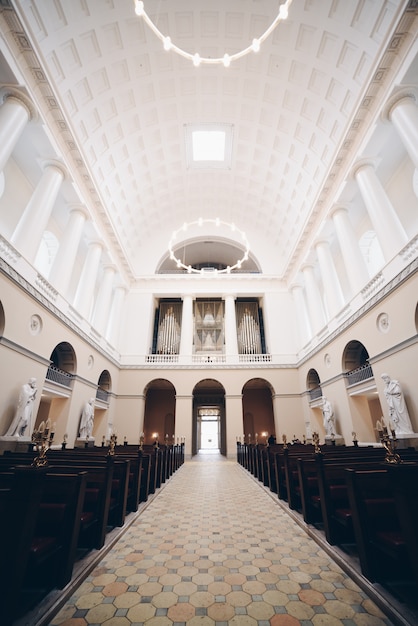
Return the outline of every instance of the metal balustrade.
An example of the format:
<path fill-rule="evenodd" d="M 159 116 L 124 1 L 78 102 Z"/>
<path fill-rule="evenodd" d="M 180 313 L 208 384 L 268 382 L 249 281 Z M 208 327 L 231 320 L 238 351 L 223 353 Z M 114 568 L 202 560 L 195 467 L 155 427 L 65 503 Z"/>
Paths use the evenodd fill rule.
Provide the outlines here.
<path fill-rule="evenodd" d="M 65 387 L 70 388 L 74 377 L 73 374 L 61 370 L 53 365 L 49 365 L 46 375 L 46 379 L 52 382 L 56 383 Z"/>
<path fill-rule="evenodd" d="M 372 368 L 370 364 L 366 363 L 361 366 L 355 369 L 348 372 L 344 373 L 344 377 L 346 378 L 347 382 L 347 386 L 353 385 L 364 381 L 370 379 L 374 377 Z"/>

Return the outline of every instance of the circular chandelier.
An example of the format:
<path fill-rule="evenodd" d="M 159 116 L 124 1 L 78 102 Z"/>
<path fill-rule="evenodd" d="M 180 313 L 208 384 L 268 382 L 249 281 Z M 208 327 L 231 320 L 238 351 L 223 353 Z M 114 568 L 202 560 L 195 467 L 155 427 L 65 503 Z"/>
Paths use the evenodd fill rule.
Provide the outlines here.
<path fill-rule="evenodd" d="M 135 0 L 135 12 L 138 16 L 142 17 L 148 26 L 161 41 L 166 51 L 172 51 L 185 58 L 192 61 L 196 67 L 202 64 L 223 64 L 226 68 L 234 61 L 246 55 L 251 52 L 258 52 L 262 43 L 273 31 L 279 22 L 288 18 L 288 10 L 293 0 L 287 0 L 280 5 L 278 14 L 271 24 L 261 36 L 253 39 L 251 44 L 244 49 L 236 53 L 230 55 L 226 53 L 221 57 L 213 58 L 201 56 L 198 52 L 192 53 L 186 51 L 174 44 L 169 36 L 163 34 L 154 23 L 145 11 L 143 0 Z"/>
<path fill-rule="evenodd" d="M 199 269 L 195 268 L 191 265 L 184 264 L 176 255 L 173 249 L 179 233 L 187 231 L 190 227 L 195 226 L 201 227 L 205 224 L 213 224 L 217 227 L 226 226 L 234 233 L 238 233 L 245 247 L 245 250 L 242 258 L 237 260 L 235 264 L 220 270 L 215 269 L 212 274 L 229 274 L 232 270 L 241 269 L 242 263 L 248 259 L 249 255 L 249 244 L 245 233 L 236 227 L 235 224 L 228 223 L 223 221 L 218 218 L 214 219 L 207 219 L 199 218 L 198 220 L 184 224 L 172 233 L 168 246 L 170 259 L 174 261 L 179 269 L 185 269 L 190 275 L 191 273 L 204 274 L 208 272 L 203 268 Z"/>

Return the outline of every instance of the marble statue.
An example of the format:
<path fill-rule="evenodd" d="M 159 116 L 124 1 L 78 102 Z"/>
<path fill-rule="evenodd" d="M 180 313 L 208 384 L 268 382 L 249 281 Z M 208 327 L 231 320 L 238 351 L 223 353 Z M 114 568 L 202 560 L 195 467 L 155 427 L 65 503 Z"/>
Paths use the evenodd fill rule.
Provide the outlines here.
<path fill-rule="evenodd" d="M 85 404 L 82 412 L 80 424 L 79 435 L 83 439 L 89 439 L 92 435 L 94 420 L 94 405 L 95 399 L 91 397 Z"/>
<path fill-rule="evenodd" d="M 389 409 L 389 418 L 393 424 L 396 435 L 403 434 L 413 434 L 413 431 L 408 411 L 400 384 L 397 380 L 391 379 L 388 374 L 384 373 L 381 377 L 385 383 L 384 393 Z"/>
<path fill-rule="evenodd" d="M 323 397 L 322 411 L 323 415 L 323 423 L 326 433 L 326 437 L 331 437 L 336 435 L 335 428 L 335 418 L 332 405 L 330 401 L 325 397 Z"/>
<path fill-rule="evenodd" d="M 20 391 L 16 412 L 11 424 L 5 436 L 17 436 L 19 437 L 24 436 L 26 428 L 31 426 L 33 411 L 33 407 L 37 392 L 36 378 L 30 378 L 28 382 L 23 385 Z"/>

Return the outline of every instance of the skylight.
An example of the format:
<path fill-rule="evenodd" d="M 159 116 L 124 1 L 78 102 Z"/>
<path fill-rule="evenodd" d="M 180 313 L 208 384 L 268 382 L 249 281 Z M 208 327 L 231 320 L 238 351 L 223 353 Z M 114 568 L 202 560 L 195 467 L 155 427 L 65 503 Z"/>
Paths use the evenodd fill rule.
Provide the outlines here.
<path fill-rule="evenodd" d="M 192 139 L 193 161 L 225 161 L 225 151 L 226 135 L 225 131 L 204 130 L 200 131 L 192 131 Z"/>
<path fill-rule="evenodd" d="M 187 167 L 192 169 L 196 168 L 201 169 L 206 168 L 230 169 L 231 165 L 232 151 L 233 125 L 220 123 L 221 124 L 187 124 L 184 126 L 186 150 Z"/>

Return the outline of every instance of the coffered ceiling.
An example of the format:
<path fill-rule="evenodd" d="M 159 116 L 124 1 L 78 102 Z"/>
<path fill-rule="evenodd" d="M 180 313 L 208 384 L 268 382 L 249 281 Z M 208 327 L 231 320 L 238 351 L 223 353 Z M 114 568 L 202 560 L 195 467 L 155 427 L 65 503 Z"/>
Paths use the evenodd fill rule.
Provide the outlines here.
<path fill-rule="evenodd" d="M 134 11 L 134 0 L 10 0 L 16 20 L 8 16 L 11 32 L 21 26 L 24 33 L 13 32 L 13 45 L 19 47 L 26 63 L 20 65 L 29 89 L 58 145 L 97 225 L 106 234 L 110 252 L 133 278 L 155 273 L 166 258 L 171 233 L 186 222 L 219 217 L 247 234 L 253 265 L 268 274 L 289 277 L 328 209 L 379 105 L 380 88 L 387 81 L 395 52 L 393 38 L 408 3 L 404 0 L 292 0 L 287 21 L 280 22 L 257 53 L 251 53 L 225 67 L 221 65 L 194 65 L 190 61 L 163 49 L 162 43 Z M 276 17 L 281 2 L 276 0 L 145 0 L 145 9 L 158 28 L 182 49 L 208 57 L 220 57 L 240 51 L 262 34 Z M 227 167 L 190 167 L 186 131 L 192 125 L 207 127 L 226 125 L 232 129 L 231 160 Z M 222 240 L 235 252 L 240 239 L 215 229 L 183 236 L 195 241 L 193 263 L 202 250 L 195 242 Z"/>

